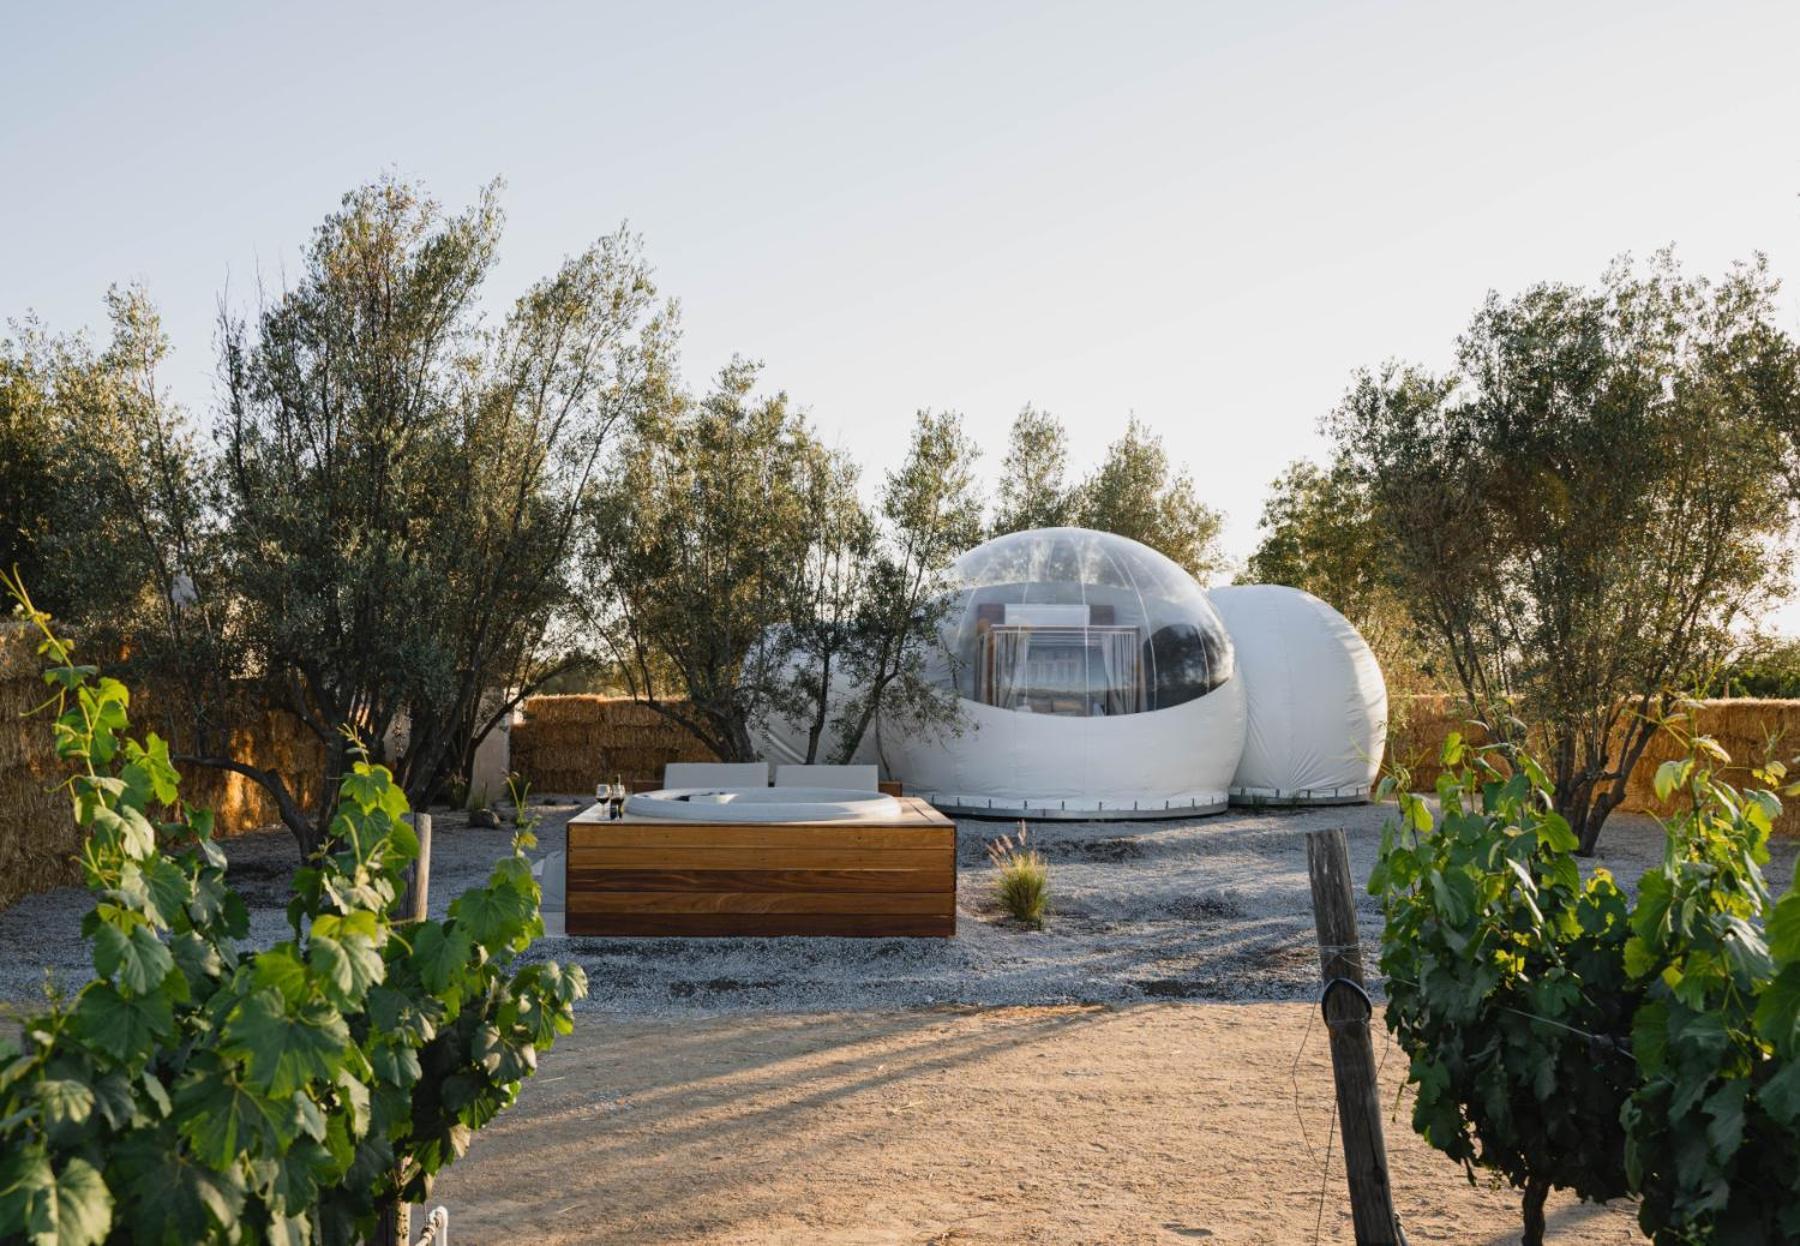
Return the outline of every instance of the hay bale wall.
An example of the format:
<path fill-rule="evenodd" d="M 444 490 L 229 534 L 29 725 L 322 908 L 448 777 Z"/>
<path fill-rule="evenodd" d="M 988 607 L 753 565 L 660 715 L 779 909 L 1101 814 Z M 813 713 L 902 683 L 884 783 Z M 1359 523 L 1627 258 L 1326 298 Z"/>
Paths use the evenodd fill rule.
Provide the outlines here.
<path fill-rule="evenodd" d="M 513 726 L 510 739 L 512 767 L 539 793 L 588 793 L 601 781 L 660 781 L 664 766 L 672 762 L 716 761 L 715 754 L 657 711 L 629 698 L 588 695 L 552 695 L 527 698 L 522 705 L 522 720 Z"/>
<path fill-rule="evenodd" d="M 1383 765 L 1384 771 L 1401 766 L 1409 772 L 1414 791 L 1432 791 L 1442 770 L 1439 760 L 1444 741 L 1452 731 L 1460 732 L 1467 739 L 1474 739 L 1481 734 L 1466 721 L 1467 715 L 1459 702 L 1445 694 L 1423 694 L 1390 701 L 1391 719 Z"/>
<path fill-rule="evenodd" d="M 281 774 L 303 808 L 315 808 L 321 795 L 325 761 L 323 744 L 296 716 L 285 710 L 268 707 L 246 691 L 230 709 L 229 751 L 233 759 Z M 220 835 L 229 836 L 279 823 L 280 813 L 272 797 L 257 783 L 241 775 L 192 764 L 179 765 L 182 774 L 181 793 L 186 803 L 215 811 Z M 153 730 L 170 741 L 171 752 L 181 754 L 190 744 L 180 714 L 163 712 L 177 703 L 175 696 L 134 688 L 131 707 L 132 734 L 137 735 Z"/>
<path fill-rule="evenodd" d="M 66 769 L 54 756 L 48 720 L 41 716 L 25 717 L 50 695 L 40 679 L 41 661 L 35 650 L 37 633 L 22 621 L 0 620 L 0 909 L 26 894 L 80 881 L 81 837 L 66 794 L 58 788 Z"/>
<path fill-rule="evenodd" d="M 1800 754 L 1800 700 L 1732 699 L 1703 700 L 1682 729 L 1714 738 L 1731 756 L 1732 764 L 1723 777 L 1736 786 L 1753 785 L 1749 770 L 1771 759 L 1781 760 L 1794 772 L 1794 758 Z M 1629 778 L 1624 809 L 1669 814 L 1670 807 L 1656 800 L 1653 787 L 1655 772 L 1660 763 L 1686 754 L 1669 732 L 1660 732 L 1651 740 Z M 1800 797 L 1783 798 L 1783 813 L 1774 830 L 1779 835 L 1800 836 Z"/>
<path fill-rule="evenodd" d="M 1800 769 L 1792 760 L 1800 756 L 1800 700 L 1752 699 L 1716 699 L 1699 702 L 1684 730 L 1715 738 L 1733 759 L 1724 777 L 1739 787 L 1751 784 L 1750 769 L 1773 757 L 1787 763 L 1791 771 Z M 1455 699 L 1441 694 L 1409 698 L 1390 736 L 1385 765 L 1401 764 L 1410 769 L 1414 791 L 1431 791 L 1441 770 L 1437 760 L 1444 740 L 1451 731 L 1459 731 L 1472 742 L 1480 742 L 1481 731 L 1469 723 L 1466 710 Z M 1623 811 L 1668 815 L 1673 809 L 1656 801 L 1653 788 L 1655 771 L 1662 762 L 1684 755 L 1676 738 L 1666 731 L 1655 734 L 1629 777 Z M 1785 798 L 1783 815 L 1775 825 L 1776 834 L 1800 837 L 1800 798 Z"/>
<path fill-rule="evenodd" d="M 43 660 L 36 652 L 37 632 L 18 620 L 0 620 L 0 909 L 26 894 L 80 882 L 81 836 L 61 784 L 69 772 L 54 756 L 49 712 L 32 714 L 51 694 L 40 678 Z M 294 787 L 303 805 L 316 801 L 323 778 L 323 748 L 294 715 L 260 706 L 246 695 L 236 710 L 230 746 L 235 759 L 281 772 Z M 273 800 L 257 785 L 240 775 L 184 764 L 181 792 L 188 804 L 215 810 L 219 835 L 238 834 L 280 821 Z M 172 751 L 179 753 L 184 743 L 179 717 L 158 707 L 173 707 L 173 699 L 133 688 L 130 733 L 137 738 L 153 730 L 171 741 Z"/>

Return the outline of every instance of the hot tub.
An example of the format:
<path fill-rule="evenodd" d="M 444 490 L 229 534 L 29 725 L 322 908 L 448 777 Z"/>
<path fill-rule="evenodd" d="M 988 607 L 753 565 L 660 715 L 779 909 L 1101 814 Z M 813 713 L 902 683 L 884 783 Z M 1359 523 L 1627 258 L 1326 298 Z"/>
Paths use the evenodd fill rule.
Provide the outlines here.
<path fill-rule="evenodd" d="M 867 790 L 797 787 L 663 789 L 629 796 L 623 812 L 636 817 L 712 823 L 785 823 L 854 820 L 894 820 L 903 810 L 896 798 Z"/>
<path fill-rule="evenodd" d="M 885 796 L 862 788 L 711 788 L 668 789 L 631 796 L 623 818 L 611 819 L 599 804 L 570 820 L 567 831 L 565 931 L 578 936 L 663 937 L 827 936 L 832 937 L 951 937 L 956 931 L 956 826 L 918 798 Z"/>

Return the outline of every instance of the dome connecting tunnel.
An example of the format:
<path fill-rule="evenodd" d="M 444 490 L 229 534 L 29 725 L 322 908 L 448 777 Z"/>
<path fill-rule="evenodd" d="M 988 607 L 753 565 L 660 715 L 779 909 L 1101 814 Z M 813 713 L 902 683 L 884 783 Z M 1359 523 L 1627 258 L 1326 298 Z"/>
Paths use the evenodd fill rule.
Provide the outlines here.
<path fill-rule="evenodd" d="M 895 724 L 882 732 L 882 753 L 909 791 L 948 811 L 997 816 L 1092 818 L 1191 816 L 1224 808 L 1244 739 L 1244 689 L 1236 674 L 1231 639 L 1196 580 L 1165 556 L 1123 536 L 1058 527 L 1002 536 L 965 554 L 954 567 L 955 595 L 942 625 L 942 648 L 930 674 L 940 686 L 959 695 L 965 721 L 960 734 L 907 732 Z"/>

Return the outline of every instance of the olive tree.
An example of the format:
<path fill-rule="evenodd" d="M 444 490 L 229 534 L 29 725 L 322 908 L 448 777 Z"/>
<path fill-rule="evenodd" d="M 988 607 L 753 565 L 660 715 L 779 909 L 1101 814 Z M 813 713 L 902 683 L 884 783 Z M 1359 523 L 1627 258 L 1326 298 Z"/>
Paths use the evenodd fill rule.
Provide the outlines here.
<path fill-rule="evenodd" d="M 751 729 L 779 695 L 786 654 L 771 638 L 786 624 L 795 605 L 794 579 L 811 555 L 813 471 L 821 451 L 807 423 L 783 394 L 756 396 L 758 365 L 736 358 L 721 371 L 711 391 L 697 400 L 676 392 L 640 419 L 622 445 L 586 530 L 587 607 L 631 694 L 675 722 L 727 761 L 754 758 Z"/>
<path fill-rule="evenodd" d="M 44 387 L 42 373 L 28 353 L 11 340 L 0 341 L 0 569 L 18 573 L 28 583 L 43 585 L 44 547 L 51 527 L 50 518 L 57 492 L 54 471 L 57 431 Z M 62 604 L 52 592 L 40 590 L 41 598 L 60 609 Z"/>
<path fill-rule="evenodd" d="M 1521 743 L 1529 719 L 1550 769 L 1555 803 L 1589 853 L 1675 692 L 1696 682 L 1729 647 L 1742 608 L 1778 588 L 1786 566 L 1788 431 L 1800 425 L 1795 343 L 1776 326 L 1776 286 L 1762 261 L 1735 268 L 1717 282 L 1688 278 L 1666 252 L 1643 270 L 1622 262 L 1609 269 L 1597 290 L 1545 283 L 1507 300 L 1491 294 L 1457 344 L 1455 368 L 1446 376 L 1397 365 L 1360 375 L 1329 423 L 1343 468 L 1367 494 L 1392 569 L 1414 622 L 1433 638 L 1469 701 L 1501 738 Z"/>
<path fill-rule="evenodd" d="M 1068 461 L 1067 432 L 1060 420 L 1050 413 L 1039 411 L 1027 404 L 1014 419 L 998 483 L 995 510 L 989 529 L 990 536 L 1047 527 L 1063 526 L 1075 522 L 1076 492 L 1066 482 Z"/>
<path fill-rule="evenodd" d="M 787 669 L 777 682 L 770 708 L 805 726 L 807 737 L 804 762 L 847 761 L 855 751 L 855 741 L 843 754 L 821 755 L 836 703 L 834 688 L 845 677 L 855 649 L 864 638 L 859 626 L 877 576 L 876 559 L 882 543 L 877 517 L 858 495 L 859 469 L 846 454 L 819 447 L 802 464 L 806 522 L 810 528 L 804 556 L 789 579 L 790 603 L 783 622 L 769 640 L 787 656 Z"/>
<path fill-rule="evenodd" d="M 227 315 L 221 324 L 224 404 L 217 423 L 227 586 L 251 670 L 308 726 L 326 751 L 325 794 L 336 793 L 359 735 L 416 801 L 465 759 L 484 729 L 557 665 L 548 641 L 572 610 L 571 557 L 592 479 L 614 426 L 660 393 L 667 325 L 637 239 L 621 232 L 603 239 L 527 290 L 495 328 L 483 324 L 480 301 L 501 234 L 502 218 L 494 186 L 462 213 L 450 214 L 416 187 L 386 177 L 350 192 L 314 234 L 297 281 L 247 318 Z M 304 848 L 316 844 L 333 811 L 302 809 L 286 777 L 215 752 L 192 760 L 245 774 L 268 789 Z"/>
<path fill-rule="evenodd" d="M 991 536 L 1044 527 L 1074 525 L 1127 536 L 1160 551 L 1203 581 L 1225 568 L 1227 561 L 1218 542 L 1223 518 L 1199 499 L 1190 473 L 1172 466 L 1161 438 L 1133 415 L 1093 472 L 1074 484 L 1066 483 L 1068 456 L 1066 428 L 1056 416 L 1027 406 L 1014 419 L 997 486 L 995 511 L 987 533 Z"/>
<path fill-rule="evenodd" d="M 1189 471 L 1172 467 L 1161 438 L 1134 416 L 1129 419 L 1124 434 L 1110 445 L 1100 465 L 1079 487 L 1074 504 L 1075 521 L 1082 526 L 1130 537 L 1161 552 L 1204 583 L 1226 567 L 1227 560 L 1218 541 L 1224 517 L 1199 499 Z"/>
<path fill-rule="evenodd" d="M 98 348 L 84 334 L 60 335 L 31 319 L 16 327 L 17 339 L 0 346 L 0 529 L 5 530 L 5 561 L 56 616 L 80 631 L 85 652 L 116 657 L 121 671 L 185 695 L 152 697 L 155 716 L 167 737 L 211 751 L 224 748 L 231 732 L 232 690 L 228 674 L 237 664 L 231 609 L 218 592 L 218 532 L 204 453 L 187 413 L 171 401 L 160 377 L 171 349 L 154 304 L 140 287 L 110 289 L 105 300 L 110 334 Z"/>
<path fill-rule="evenodd" d="M 1236 580 L 1243 584 L 1280 584 L 1307 591 L 1339 610 L 1359 631 L 1379 658 L 1390 694 L 1389 736 L 1405 712 L 1404 693 L 1438 689 L 1440 665 L 1430 641 L 1411 620 L 1394 579 L 1367 490 L 1342 463 L 1324 467 L 1301 459 L 1293 463 L 1271 484 L 1258 525 L 1262 537 Z"/>
<path fill-rule="evenodd" d="M 845 667 L 851 692 L 838 711 L 839 762 L 848 762 L 876 721 L 886 718 L 917 734 L 961 731 L 963 719 L 956 695 L 931 675 L 934 662 L 945 660 L 939 629 L 954 603 L 949 573 L 955 559 L 982 539 L 982 498 L 974 470 L 980 454 L 956 412 L 918 412 L 904 461 L 885 477 L 879 504 L 879 538 L 855 615 Z"/>

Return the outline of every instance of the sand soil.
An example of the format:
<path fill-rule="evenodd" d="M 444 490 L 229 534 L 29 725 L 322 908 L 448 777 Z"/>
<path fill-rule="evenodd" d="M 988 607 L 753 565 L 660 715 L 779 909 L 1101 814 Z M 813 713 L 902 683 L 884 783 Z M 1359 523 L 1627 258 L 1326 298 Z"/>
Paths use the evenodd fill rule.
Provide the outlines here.
<path fill-rule="evenodd" d="M 826 1243 L 844 1246 L 909 1243 L 1351 1243 L 1341 1158 L 1325 1159 L 1333 1128 L 1328 1050 L 1309 1004 L 1156 1003 L 1121 1006 L 954 1008 L 803 1015 L 743 1014 L 677 1020 L 584 1015 L 575 1035 L 553 1050 L 515 1108 L 480 1133 L 469 1155 L 440 1180 L 436 1198 L 450 1209 L 453 1241 L 473 1243 Z M 1386 1128 L 1399 1210 L 1408 1240 L 1490 1246 L 1518 1241 L 1516 1193 L 1470 1184 L 1457 1166 L 1419 1142 L 1407 1123 L 1410 1100 L 1399 1097 L 1405 1063 L 1377 1029 L 1391 1113 Z M 1550 1238 L 1557 1244 L 1639 1242 L 1632 1206 L 1591 1207 L 1558 1194 L 1551 1203 Z"/>

